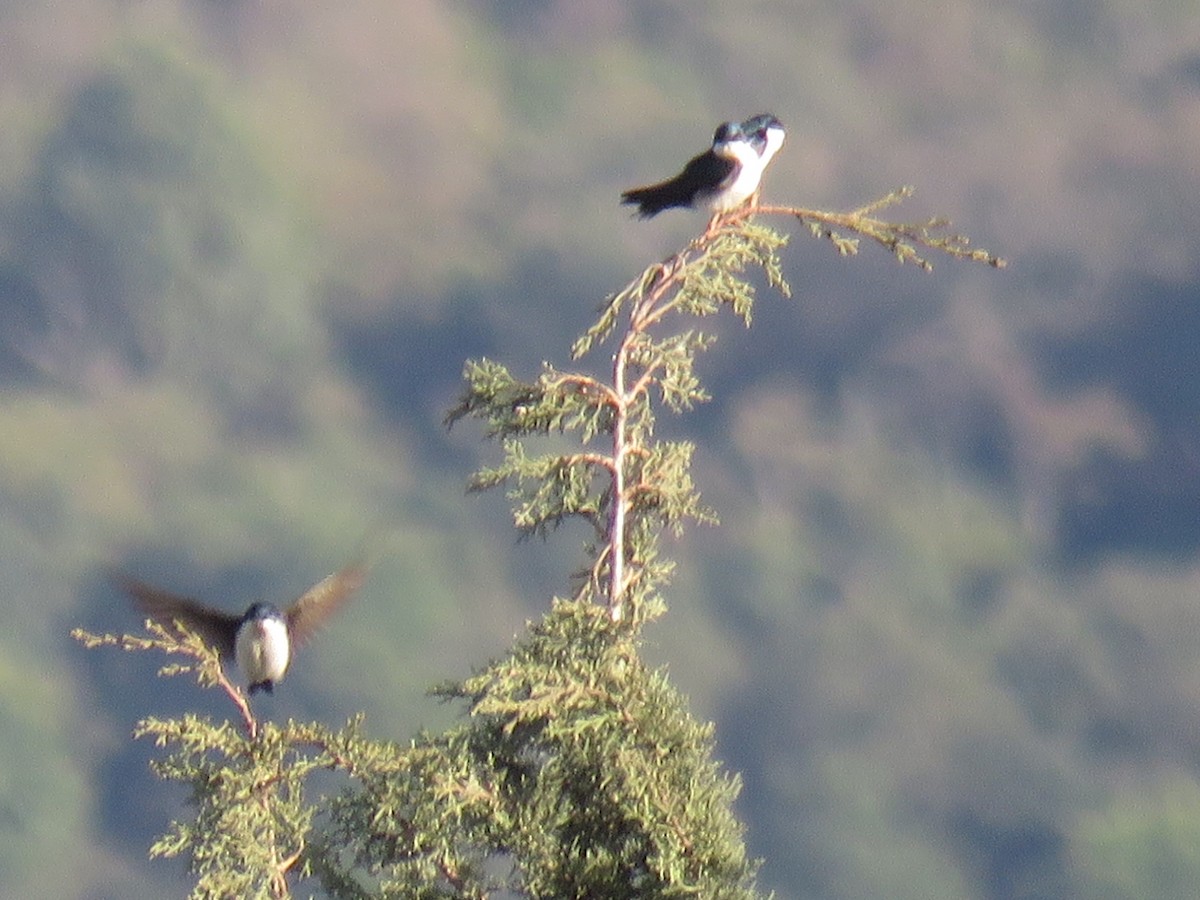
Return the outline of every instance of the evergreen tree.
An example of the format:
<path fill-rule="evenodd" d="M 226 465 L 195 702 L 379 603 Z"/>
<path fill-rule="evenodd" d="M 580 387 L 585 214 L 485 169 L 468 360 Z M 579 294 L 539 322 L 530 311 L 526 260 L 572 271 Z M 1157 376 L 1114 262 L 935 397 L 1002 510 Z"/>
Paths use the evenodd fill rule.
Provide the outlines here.
<path fill-rule="evenodd" d="M 202 685 L 223 689 L 240 712 L 240 725 L 188 715 L 174 720 L 144 719 L 136 731 L 169 751 L 154 767 L 159 776 L 189 785 L 193 819 L 174 823 L 151 854 L 185 857 L 196 879 L 193 898 L 285 897 L 302 882 L 338 898 L 483 898 L 501 892 L 533 898 L 671 897 L 752 898 L 755 873 L 731 806 L 740 784 L 713 759 L 713 726 L 695 721 L 663 670 L 648 667 L 641 657 L 643 625 L 663 614 L 672 563 L 660 555 L 660 536 L 691 521 L 714 522 L 690 475 L 693 444 L 655 438 L 656 411 L 683 412 L 707 397 L 694 369 L 697 354 L 713 342 L 694 322 L 727 307 L 748 326 L 756 289 L 746 270 L 761 270 L 769 287 L 788 295 L 778 252 L 787 238 L 751 220 L 756 213 L 793 215 L 844 254 L 853 254 L 863 236 L 928 270 L 927 248 L 1000 266 L 1003 260 L 967 248 L 965 238 L 938 235 L 939 221 L 897 226 L 874 217 L 879 209 L 908 195 L 904 190 L 846 215 L 785 207 L 752 207 L 729 213 L 680 252 L 648 268 L 602 306 L 599 319 L 572 347 L 575 362 L 609 353 L 599 375 L 547 365 L 535 380 L 523 381 L 494 360 L 468 361 L 464 395 L 447 420 L 479 419 L 503 450 L 501 462 L 472 476 L 475 491 L 507 486 L 516 526 L 523 534 L 545 536 L 566 520 L 580 519 L 592 527 L 572 588 L 502 657 L 466 679 L 436 687 L 433 695 L 462 707 L 464 718 L 443 733 L 422 733 L 404 745 L 366 736 L 360 717 L 337 731 L 319 723 L 261 723 L 200 638 L 151 625 L 149 637 L 76 634 L 89 645 L 107 644 L 184 656 L 168 673 L 194 672 Z M 343 789 L 333 797 L 307 797 L 311 775 L 319 769 L 339 773 Z"/>

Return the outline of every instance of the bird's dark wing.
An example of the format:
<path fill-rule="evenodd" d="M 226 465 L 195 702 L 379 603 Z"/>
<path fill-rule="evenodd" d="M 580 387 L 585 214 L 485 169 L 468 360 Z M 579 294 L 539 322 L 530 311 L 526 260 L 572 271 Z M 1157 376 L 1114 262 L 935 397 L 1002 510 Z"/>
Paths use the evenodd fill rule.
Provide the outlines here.
<path fill-rule="evenodd" d="M 668 208 L 692 206 L 699 192 L 716 190 L 736 175 L 739 164 L 735 159 L 719 155 L 710 150 L 691 159 L 680 174 L 669 180 L 650 186 L 628 190 L 622 193 L 622 203 L 639 205 L 638 215 L 643 218 L 649 218 Z"/>
<path fill-rule="evenodd" d="M 288 607 L 285 613 L 290 638 L 294 646 L 303 646 L 332 614 L 342 607 L 363 584 L 369 567 L 363 560 L 356 560 L 316 584 Z"/>
<path fill-rule="evenodd" d="M 699 190 L 708 191 L 718 190 L 734 180 L 741 167 L 740 163 L 732 156 L 717 155 L 713 150 L 692 159 L 678 178 L 693 183 Z"/>
<path fill-rule="evenodd" d="M 233 658 L 236 631 L 240 618 L 203 605 L 193 599 L 165 591 L 126 575 L 118 573 L 111 576 L 113 581 L 131 597 L 135 606 L 140 612 L 164 626 L 171 627 L 176 620 L 183 623 L 188 629 L 197 633 L 222 656 L 228 658 Z"/>

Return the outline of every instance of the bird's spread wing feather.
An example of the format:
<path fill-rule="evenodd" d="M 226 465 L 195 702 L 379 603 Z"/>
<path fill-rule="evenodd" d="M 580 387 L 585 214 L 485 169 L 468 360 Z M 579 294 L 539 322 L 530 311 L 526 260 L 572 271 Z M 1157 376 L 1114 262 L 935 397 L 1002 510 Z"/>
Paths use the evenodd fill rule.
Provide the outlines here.
<path fill-rule="evenodd" d="M 118 586 L 131 596 L 136 608 L 146 616 L 167 627 L 178 621 L 201 636 L 203 640 L 224 657 L 230 658 L 234 657 L 234 640 L 239 617 L 205 606 L 190 598 L 168 592 L 126 575 L 118 573 L 111 576 Z"/>
<path fill-rule="evenodd" d="M 313 586 L 287 608 L 285 615 L 291 640 L 295 646 L 301 646 L 308 641 L 328 618 L 345 604 L 362 585 L 367 574 L 368 566 L 364 561 L 358 560 L 344 567 Z"/>

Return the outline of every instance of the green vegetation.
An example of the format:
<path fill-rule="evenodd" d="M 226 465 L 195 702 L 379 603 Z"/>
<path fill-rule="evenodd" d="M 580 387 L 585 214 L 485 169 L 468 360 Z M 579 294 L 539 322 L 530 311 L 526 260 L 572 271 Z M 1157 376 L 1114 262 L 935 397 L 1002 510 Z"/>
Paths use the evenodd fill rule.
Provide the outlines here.
<path fill-rule="evenodd" d="M 152 655 L 84 652 L 64 630 L 128 631 L 135 617 L 99 574 L 114 565 L 228 608 L 285 597 L 336 565 L 374 527 L 390 528 L 391 549 L 359 602 L 315 644 L 261 713 L 272 722 L 339 722 L 363 708 L 365 742 L 447 732 L 471 701 L 429 704 L 423 689 L 498 658 L 554 595 L 574 596 L 603 542 L 584 516 L 568 517 L 551 543 L 513 541 L 502 493 L 463 497 L 463 473 L 507 466 L 503 443 L 480 443 L 476 427 L 438 427 L 459 390 L 464 356 L 501 362 L 513 383 L 537 385 L 547 370 L 605 380 L 613 341 L 570 365 L 559 351 L 592 323 L 591 302 L 687 237 L 696 220 L 683 213 L 635 223 L 617 206 L 617 193 L 697 151 L 718 120 L 770 109 L 788 124 L 788 142 L 767 175 L 765 200 L 846 207 L 910 181 L 922 190 L 903 207 L 918 221 L 941 210 L 1015 259 L 1010 272 L 939 263 L 935 278 L 892 267 L 870 237 L 826 223 L 862 248 L 860 264 L 843 265 L 831 244 L 794 239 L 779 255 L 797 302 L 757 304 L 749 333 L 730 315 L 684 325 L 721 340 L 692 370 L 714 399 L 682 419 L 658 413 L 652 442 L 694 445 L 689 472 L 723 525 L 665 532 L 656 566 L 671 559 L 670 615 L 645 621 L 637 649 L 652 673 L 664 668 L 696 717 L 716 722 L 714 754 L 743 781 L 736 807 L 761 888 L 801 900 L 946 897 L 995 900 L 1172 896 L 1190 877 L 1200 745 L 1190 725 L 1200 704 L 1194 635 L 1200 632 L 1197 370 L 1195 102 L 1194 4 L 905 4 L 413 4 L 125 4 L 64 0 L 0 8 L 6 50 L 0 65 L 0 568 L 0 896 L 181 897 L 189 887 L 184 862 L 145 859 L 168 820 L 190 821 L 184 785 L 151 777 L 152 742 L 127 739 L 139 718 L 223 713 L 221 694 L 154 677 Z M 582 452 L 574 432 L 526 442 L 527 457 Z M 308 805 L 353 779 L 313 771 L 302 798 Z"/>
<path fill-rule="evenodd" d="M 751 221 L 748 209 L 728 215 L 679 253 L 647 269 L 604 305 L 599 319 L 572 347 L 576 360 L 612 341 L 612 368 L 600 377 L 547 366 L 537 382 L 522 382 L 497 363 L 470 361 L 465 368 L 466 391 L 447 419 L 478 418 L 504 447 L 504 462 L 473 476 L 475 491 L 509 484 L 515 525 L 525 534 L 544 536 L 568 519 L 583 519 L 594 531 L 573 597 L 554 601 L 549 612 L 504 656 L 469 678 L 439 687 L 434 695 L 462 706 L 467 718 L 442 733 L 424 733 L 405 746 L 365 738 L 361 717 L 338 733 L 319 725 L 259 723 L 242 691 L 227 679 L 215 654 L 196 637 L 151 625 L 151 638 L 75 635 L 87 644 L 182 654 L 194 663 L 168 666 L 164 674 L 196 673 L 201 685 L 221 688 L 240 711 L 242 728 L 190 714 L 171 720 L 145 719 L 136 732 L 172 752 L 154 766 L 160 777 L 189 784 L 195 819 L 179 823 L 151 849 L 153 855 L 185 857 L 197 882 L 192 897 L 286 897 L 295 879 L 315 877 L 332 897 L 486 897 L 499 890 L 530 897 L 754 897 L 753 872 L 732 807 L 739 785 L 713 761 L 713 727 L 695 721 L 665 673 L 642 660 L 643 626 L 667 610 L 662 590 L 675 568 L 659 552 L 664 528 L 679 533 L 686 521 L 715 522 L 715 514 L 701 505 L 691 473 L 692 443 L 656 440 L 656 409 L 682 412 L 709 398 L 696 374 L 696 356 L 713 338 L 685 324 L 728 308 L 749 326 L 756 291 L 745 270 L 760 269 L 773 289 L 789 294 L 777 253 L 786 238 Z M 873 235 L 901 259 L 920 259 L 910 241 L 959 253 L 922 227 L 889 225 L 871 217 L 880 203 L 850 215 L 774 210 Z M 343 774 L 349 783 L 335 799 L 306 800 L 308 776 L 325 769 Z M 581 449 L 531 455 L 526 445 L 556 435 L 569 436 Z M 813 229 L 846 253 L 849 244 L 826 227 Z"/>

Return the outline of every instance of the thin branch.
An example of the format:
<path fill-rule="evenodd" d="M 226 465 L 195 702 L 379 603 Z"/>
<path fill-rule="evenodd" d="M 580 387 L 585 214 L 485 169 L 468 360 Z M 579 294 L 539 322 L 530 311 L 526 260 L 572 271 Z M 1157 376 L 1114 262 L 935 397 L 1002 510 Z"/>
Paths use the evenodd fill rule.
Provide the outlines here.
<path fill-rule="evenodd" d="M 625 488 L 625 472 L 626 436 L 628 411 L 625 385 L 628 348 L 632 332 L 627 332 L 613 357 L 612 386 L 617 396 L 612 433 L 612 487 L 609 526 L 609 564 L 608 603 L 610 619 L 615 622 L 622 618 L 622 590 L 624 579 L 625 530 L 627 507 Z"/>
<path fill-rule="evenodd" d="M 238 709 L 248 736 L 252 741 L 258 737 L 258 722 L 251 710 L 247 695 L 225 675 L 223 668 L 218 667 L 218 678 L 217 683 Z"/>
<path fill-rule="evenodd" d="M 925 271 L 931 271 L 934 266 L 915 249 L 919 247 L 944 253 L 952 257 L 985 263 L 994 268 L 1006 268 L 1007 260 L 982 249 L 970 248 L 968 238 L 960 234 L 935 234 L 951 225 L 949 219 L 938 217 L 915 223 L 894 223 L 875 217 L 875 212 L 909 199 L 915 192 L 912 187 L 906 186 L 847 213 L 839 213 L 800 207 L 773 205 L 747 205 L 725 215 L 716 231 L 747 221 L 755 215 L 784 215 L 794 217 L 807 225 L 814 235 L 830 240 L 842 255 L 857 254 L 858 240 L 845 238 L 833 229 L 841 229 L 869 239 L 891 251 L 901 263 L 911 261 Z"/>
<path fill-rule="evenodd" d="M 562 462 L 566 465 L 582 464 L 594 466 L 605 470 L 611 472 L 615 471 L 615 464 L 612 458 L 604 454 L 591 452 L 583 452 L 567 455 L 562 457 Z"/>
<path fill-rule="evenodd" d="M 608 541 L 609 572 L 607 596 L 610 616 L 614 622 L 622 619 L 624 594 L 627 582 L 625 567 L 625 535 L 629 501 L 626 485 L 626 458 L 631 450 L 628 431 L 630 406 L 646 388 L 656 367 L 652 367 L 638 378 L 631 387 L 627 384 L 630 352 L 635 340 L 662 317 L 654 314 L 658 303 L 679 280 L 687 262 L 685 252 L 670 257 L 659 265 L 658 273 L 653 279 L 641 278 L 640 283 L 646 289 L 639 293 L 632 285 L 618 296 L 638 296 L 629 313 L 628 325 L 613 356 L 611 389 L 616 398 L 614 420 L 612 428 L 612 486 Z"/>
<path fill-rule="evenodd" d="M 617 395 L 610 387 L 599 380 L 590 376 L 573 373 L 562 373 L 557 377 L 546 381 L 545 386 L 548 390 L 555 390 L 566 387 L 573 387 L 585 394 L 591 391 L 595 391 L 603 396 L 606 403 L 614 407 L 618 401 Z"/>
<path fill-rule="evenodd" d="M 248 737 L 252 740 L 258 736 L 258 724 L 244 692 L 228 678 L 224 671 L 218 652 L 206 644 L 200 636 L 188 630 L 183 623 L 176 620 L 171 628 L 147 618 L 143 624 L 151 636 L 145 637 L 127 634 L 118 635 L 108 634 L 97 635 L 78 628 L 72 630 L 71 636 L 90 648 L 101 646 L 114 646 L 129 652 L 155 650 L 171 655 L 181 655 L 195 660 L 195 665 L 173 664 L 160 668 L 159 675 L 176 675 L 194 672 L 201 687 L 218 686 L 229 698 L 237 708 Z"/>

